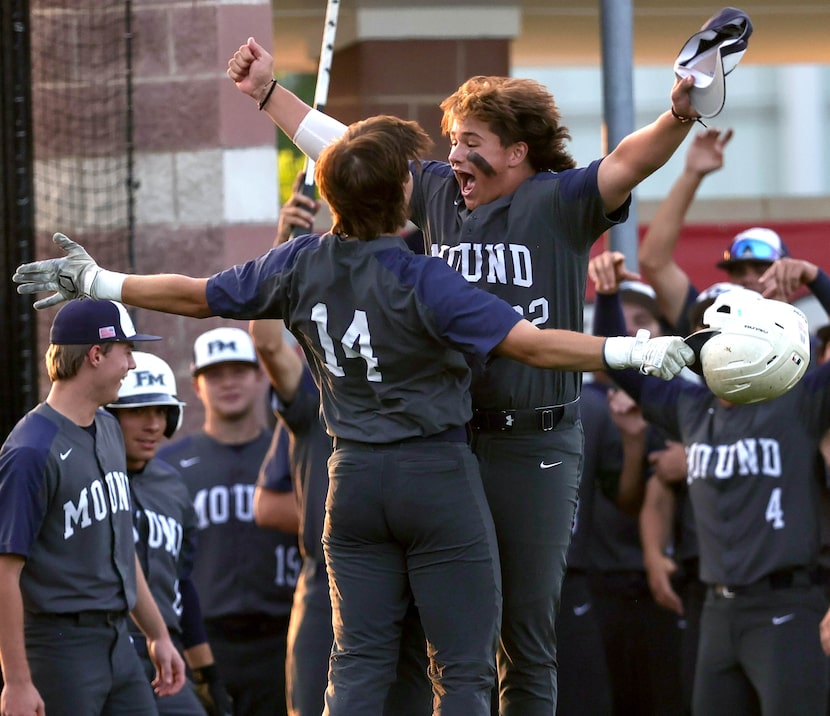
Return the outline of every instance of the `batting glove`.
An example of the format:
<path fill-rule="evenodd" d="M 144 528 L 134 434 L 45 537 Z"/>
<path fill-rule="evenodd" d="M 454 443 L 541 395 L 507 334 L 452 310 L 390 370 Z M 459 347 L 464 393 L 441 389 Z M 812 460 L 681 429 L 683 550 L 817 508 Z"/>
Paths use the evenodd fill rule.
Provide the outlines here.
<path fill-rule="evenodd" d="M 66 252 L 66 257 L 37 261 L 19 266 L 13 276 L 13 281 L 19 285 L 17 289 L 19 294 L 31 294 L 46 291 L 55 291 L 53 295 L 35 302 L 34 307 L 39 310 L 53 306 L 65 301 L 85 296 L 97 299 L 121 300 L 121 287 L 127 275 L 102 269 L 87 252 L 84 248 L 61 233 L 54 233 L 53 242 Z"/>
<path fill-rule="evenodd" d="M 673 378 L 686 366 L 694 362 L 695 358 L 694 352 L 681 338 L 674 336 L 651 338 L 648 330 L 640 329 L 635 337 L 612 337 L 606 339 L 603 351 L 604 359 L 609 368 L 616 369 L 637 368 L 641 373 L 658 377 L 665 380 Z"/>

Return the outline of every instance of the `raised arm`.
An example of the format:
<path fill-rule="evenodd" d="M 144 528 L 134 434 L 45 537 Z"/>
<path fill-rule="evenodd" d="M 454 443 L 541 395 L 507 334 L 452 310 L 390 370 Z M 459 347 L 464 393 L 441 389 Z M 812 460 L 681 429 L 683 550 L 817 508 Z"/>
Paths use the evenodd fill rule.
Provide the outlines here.
<path fill-rule="evenodd" d="M 654 288 L 661 313 L 672 325 L 676 325 L 685 308 L 690 282 L 689 277 L 674 259 L 674 252 L 688 211 L 705 176 L 723 166 L 724 148 L 733 135 L 732 130 L 723 131 L 711 128 L 696 134 L 687 153 L 683 171 L 673 184 L 668 194 L 658 207 L 639 246 L 638 255 L 639 267 L 645 281 Z"/>
<path fill-rule="evenodd" d="M 694 82 L 692 77 L 676 80 L 671 93 L 671 110 L 665 112 L 652 123 L 628 135 L 602 160 L 598 172 L 598 185 L 606 211 L 610 213 L 619 208 L 637 185 L 665 164 L 687 136 L 694 123 L 689 118 L 698 116 L 690 100 L 689 92 Z"/>
<path fill-rule="evenodd" d="M 229 61 L 227 73 L 239 90 L 256 101 L 259 109 L 265 111 L 275 124 L 283 130 L 301 150 L 316 160 L 321 149 L 332 140 L 345 132 L 346 126 L 332 118 L 313 109 L 302 100 L 273 79 L 273 57 L 251 37 L 234 54 Z"/>
<path fill-rule="evenodd" d="M 290 403 L 294 398 L 300 383 L 303 371 L 303 362 L 297 352 L 284 339 L 285 323 L 281 320 L 260 319 L 249 321 L 249 332 L 263 367 L 276 393 L 283 402 Z M 298 226 L 304 229 L 312 229 L 315 215 L 318 209 L 318 203 L 302 193 L 301 189 L 303 176 L 301 171 L 295 179 L 291 196 L 281 209 L 274 243 L 275 247 L 290 241 L 293 227 Z"/>

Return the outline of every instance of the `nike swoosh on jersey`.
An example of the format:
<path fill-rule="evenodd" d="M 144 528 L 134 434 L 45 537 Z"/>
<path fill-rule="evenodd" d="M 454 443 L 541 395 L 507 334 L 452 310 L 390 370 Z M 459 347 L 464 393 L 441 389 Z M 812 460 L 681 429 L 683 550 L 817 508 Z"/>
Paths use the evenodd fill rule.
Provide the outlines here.
<path fill-rule="evenodd" d="M 795 613 L 790 613 L 785 615 L 773 617 L 771 621 L 773 625 L 780 625 L 787 622 L 792 621 L 795 617 Z"/>
<path fill-rule="evenodd" d="M 196 457 L 187 458 L 179 460 L 179 465 L 183 468 L 187 468 L 196 464 L 200 462 L 200 457 L 196 456 Z"/>
<path fill-rule="evenodd" d="M 548 469 L 562 464 L 562 461 L 558 461 L 553 463 L 547 463 L 543 460 L 542 462 L 541 460 L 540 465 L 539 465 L 541 469 Z"/>
<path fill-rule="evenodd" d="M 65 461 L 73 450 L 73 448 L 70 448 L 65 452 L 58 453 L 61 461 Z"/>
<path fill-rule="evenodd" d="M 591 606 L 591 602 L 587 602 L 581 605 L 577 605 L 573 607 L 573 613 L 577 616 L 581 616 L 585 614 L 590 610 Z"/>

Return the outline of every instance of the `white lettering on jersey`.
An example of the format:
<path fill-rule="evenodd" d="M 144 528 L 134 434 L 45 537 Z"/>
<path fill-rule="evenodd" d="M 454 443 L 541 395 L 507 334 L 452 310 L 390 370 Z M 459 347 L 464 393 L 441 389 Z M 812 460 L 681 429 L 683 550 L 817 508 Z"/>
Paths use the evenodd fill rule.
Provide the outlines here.
<path fill-rule="evenodd" d="M 130 503 L 128 481 L 126 474 L 119 472 L 110 472 L 102 479 L 96 479 L 80 491 L 77 503 L 69 500 L 63 504 L 65 525 L 64 532 L 64 539 L 70 539 L 75 533 L 76 526 L 84 530 L 95 522 L 103 522 L 109 515 L 122 511 L 131 511 Z M 92 508 L 90 516 L 90 498 Z"/>
<path fill-rule="evenodd" d="M 149 527 L 147 542 L 148 549 L 163 549 L 177 559 L 181 549 L 183 538 L 183 530 L 181 525 L 175 518 L 160 514 L 154 511 L 145 509 L 144 513 L 147 518 Z"/>
<path fill-rule="evenodd" d="M 510 259 L 508 264 L 504 243 L 492 244 L 461 243 L 457 246 L 433 245 L 431 254 L 442 258 L 468 281 L 476 284 L 483 279 L 489 284 L 510 284 L 523 287 L 530 287 L 533 283 L 532 255 L 528 247 L 520 244 L 508 244 L 506 248 Z M 512 270 L 508 278 L 508 268 Z"/>
<path fill-rule="evenodd" d="M 232 486 L 217 485 L 210 488 L 200 490 L 196 493 L 193 503 L 198 517 L 198 529 L 204 529 L 213 524 L 224 524 L 230 521 L 231 517 L 240 522 L 253 522 L 253 499 L 255 484 L 236 484 Z"/>
<path fill-rule="evenodd" d="M 302 567 L 302 559 L 297 546 L 288 546 L 280 544 L 276 546 L 275 551 L 276 565 L 274 583 L 279 587 L 295 587 Z"/>
<path fill-rule="evenodd" d="M 378 360 L 373 351 L 367 315 L 364 310 L 354 310 L 352 321 L 339 343 L 343 349 L 346 359 L 363 359 L 366 364 L 366 377 L 369 382 L 382 382 L 382 375 L 378 368 Z M 328 319 L 328 307 L 322 303 L 317 303 L 312 307 L 311 318 L 316 324 L 321 347 L 323 348 L 326 367 L 332 375 L 342 377 L 346 373 L 336 357 L 334 340 L 329 332 Z"/>
<path fill-rule="evenodd" d="M 687 450 L 687 466 L 688 474 L 687 481 L 690 483 L 697 479 L 715 478 L 719 480 L 730 479 L 737 476 L 763 476 L 777 478 L 782 475 L 782 466 L 780 445 L 777 440 L 769 438 L 747 438 L 728 445 L 718 445 L 714 446 L 703 443 L 693 443 Z"/>

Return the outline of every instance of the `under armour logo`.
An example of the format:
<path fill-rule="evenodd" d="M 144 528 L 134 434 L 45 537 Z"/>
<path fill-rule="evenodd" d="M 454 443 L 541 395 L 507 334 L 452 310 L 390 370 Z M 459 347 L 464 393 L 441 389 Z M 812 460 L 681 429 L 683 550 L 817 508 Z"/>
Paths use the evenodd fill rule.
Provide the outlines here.
<path fill-rule="evenodd" d="M 508 427 L 512 427 L 513 425 L 514 419 L 512 415 L 507 415 L 505 418 L 505 423 Z"/>
<path fill-rule="evenodd" d="M 77 290 L 73 277 L 69 274 L 60 273 L 58 276 L 58 283 L 61 289 L 70 293 L 74 294 Z"/>

